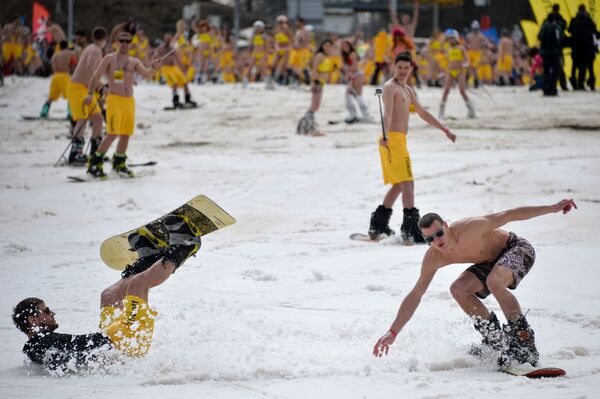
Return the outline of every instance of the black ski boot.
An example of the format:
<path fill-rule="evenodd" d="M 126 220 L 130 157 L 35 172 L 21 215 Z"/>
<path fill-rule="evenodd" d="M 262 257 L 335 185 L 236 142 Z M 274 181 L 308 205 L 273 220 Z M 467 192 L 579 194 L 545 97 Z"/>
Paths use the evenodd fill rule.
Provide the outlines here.
<path fill-rule="evenodd" d="M 183 215 L 177 215 L 171 214 L 162 219 L 163 223 L 169 232 L 169 240 L 171 245 L 165 250 L 163 262 L 170 261 L 174 263 L 177 270 L 189 257 L 194 256 L 201 246 L 201 231 L 189 218 Z"/>
<path fill-rule="evenodd" d="M 379 205 L 376 210 L 372 213 L 370 222 L 370 226 L 368 234 L 371 239 L 374 240 L 380 239 L 382 235 L 391 236 L 395 234 L 395 232 L 389 228 L 389 223 L 393 210 L 386 208 L 382 205 Z"/>
<path fill-rule="evenodd" d="M 90 140 L 90 156 L 96 152 L 102 140 L 102 136 L 98 136 L 100 137 L 92 137 Z"/>
<path fill-rule="evenodd" d="M 161 251 L 159 253 L 143 257 L 141 257 L 131 264 L 126 266 L 125 270 L 121 274 L 122 278 L 126 278 L 143 272 L 152 266 L 157 261 L 164 257 Z"/>
<path fill-rule="evenodd" d="M 76 137 L 72 139 L 70 153 L 68 159 L 68 164 L 76 166 L 84 166 L 87 161 L 87 157 L 84 153 L 84 147 L 85 143 L 84 139 L 78 138 Z"/>
<path fill-rule="evenodd" d="M 472 345 L 468 352 L 471 356 L 481 357 L 488 353 L 501 351 L 503 346 L 503 332 L 499 321 L 494 312 L 490 312 L 490 319 L 475 318 L 474 323 L 474 328 L 483 336 L 481 343 L 477 345 Z"/>
<path fill-rule="evenodd" d="M 197 103 L 191 100 L 191 94 L 187 93 L 189 94 L 185 94 L 185 105 L 189 107 L 196 107 L 197 105 Z"/>
<path fill-rule="evenodd" d="M 97 178 L 106 179 L 107 177 L 103 170 L 103 166 L 104 154 L 97 151 L 97 152 L 93 153 L 90 158 L 88 162 L 88 166 L 87 173 Z"/>
<path fill-rule="evenodd" d="M 498 364 L 502 367 L 508 367 L 512 361 L 518 362 L 519 364 L 530 363 L 533 367 L 537 366 L 539 355 L 535 345 L 535 336 L 534 332 L 529 325 L 524 315 L 521 315 L 517 320 L 509 320 L 507 324 L 503 325 L 503 329 L 505 337 L 505 342 L 498 360 Z"/>
<path fill-rule="evenodd" d="M 113 170 L 119 175 L 125 177 L 133 177 L 135 176 L 134 172 L 127 168 L 126 163 L 127 158 L 126 154 L 120 154 L 114 153 L 112 160 Z"/>
<path fill-rule="evenodd" d="M 418 226 L 419 218 L 420 220 L 419 210 L 416 208 L 403 208 L 403 222 L 401 226 L 401 236 L 403 241 L 411 241 L 416 244 L 424 244 L 425 240 Z"/>

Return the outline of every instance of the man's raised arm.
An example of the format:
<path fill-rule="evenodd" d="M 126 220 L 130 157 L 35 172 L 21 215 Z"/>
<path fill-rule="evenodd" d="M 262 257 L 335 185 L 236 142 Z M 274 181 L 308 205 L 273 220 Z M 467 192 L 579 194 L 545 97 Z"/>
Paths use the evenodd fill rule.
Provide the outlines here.
<path fill-rule="evenodd" d="M 561 211 L 565 214 L 571 211 L 573 208 L 578 209 L 573 199 L 564 199 L 554 204 L 543 206 L 532 206 L 520 207 L 492 214 L 483 217 L 487 223 L 490 223 L 492 228 L 498 228 L 510 222 L 525 220 L 552 213 L 556 213 Z"/>

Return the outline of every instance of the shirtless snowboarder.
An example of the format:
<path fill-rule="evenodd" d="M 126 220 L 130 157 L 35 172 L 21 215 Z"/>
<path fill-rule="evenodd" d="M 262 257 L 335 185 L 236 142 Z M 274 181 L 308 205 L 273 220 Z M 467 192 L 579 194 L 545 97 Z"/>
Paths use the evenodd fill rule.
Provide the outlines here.
<path fill-rule="evenodd" d="M 479 355 L 487 351 L 499 351 L 498 364 L 502 367 L 509 366 L 513 361 L 521 364 L 528 363 L 536 367 L 539 355 L 535 346 L 534 331 L 529 325 L 515 296 L 507 290 L 514 290 L 531 269 L 535 260 L 535 252 L 528 240 L 500 228 L 510 222 L 525 220 L 562 211 L 564 215 L 577 206 L 572 199 L 565 199 L 553 205 L 521 207 L 482 216 L 462 219 L 449 225 L 437 213 L 430 213 L 423 216 L 418 223 L 426 241 L 430 246 L 423 259 L 420 276 L 413 289 L 406 295 L 390 328 L 375 344 L 373 355 L 380 357 L 387 353 L 397 336 L 413 315 L 433 278 L 440 268 L 457 263 L 473 263 L 450 287 L 451 294 L 465 312 L 474 319 L 474 328 L 483 336 L 481 345 L 471 347 L 470 354 Z M 480 300 L 491 294 L 496 298 L 507 320 L 502 328 L 498 319 Z"/>

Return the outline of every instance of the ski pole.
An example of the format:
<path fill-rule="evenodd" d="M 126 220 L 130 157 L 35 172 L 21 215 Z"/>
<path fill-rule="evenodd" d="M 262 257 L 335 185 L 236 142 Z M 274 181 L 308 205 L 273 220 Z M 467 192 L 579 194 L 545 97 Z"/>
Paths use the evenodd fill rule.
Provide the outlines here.
<path fill-rule="evenodd" d="M 387 135 L 385 131 L 383 116 L 381 102 L 382 89 L 380 88 L 376 88 L 375 90 L 375 94 L 378 98 L 379 107 L 380 113 L 381 125 L 382 129 L 382 133 L 384 141 L 387 141 Z"/>

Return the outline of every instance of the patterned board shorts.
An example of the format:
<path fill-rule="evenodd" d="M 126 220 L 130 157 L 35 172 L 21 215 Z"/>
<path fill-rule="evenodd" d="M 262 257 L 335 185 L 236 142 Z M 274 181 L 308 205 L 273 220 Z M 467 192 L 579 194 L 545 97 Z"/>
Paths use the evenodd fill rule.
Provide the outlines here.
<path fill-rule="evenodd" d="M 476 275 L 483 285 L 484 289 L 476 293 L 477 297 L 482 298 L 486 298 L 490 293 L 486 283 L 486 279 L 496 265 L 505 267 L 512 271 L 514 279 L 514 283 L 507 288 L 514 290 L 528 273 L 532 267 L 535 261 L 535 252 L 532 246 L 527 240 L 516 235 L 510 231 L 507 242 L 504 248 L 496 259 L 492 261 L 473 265 L 466 270 Z"/>

